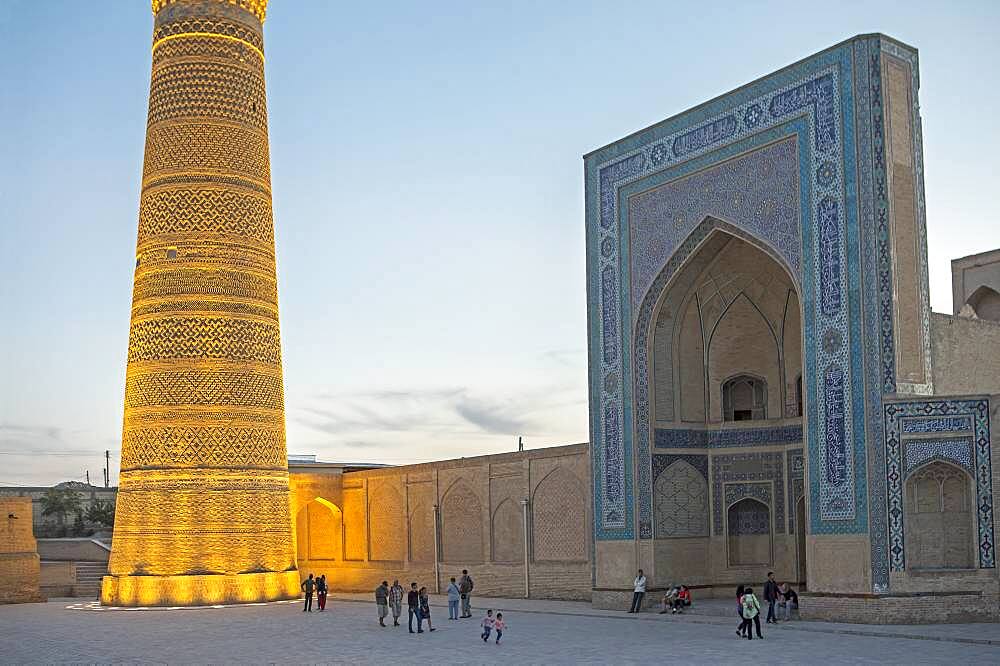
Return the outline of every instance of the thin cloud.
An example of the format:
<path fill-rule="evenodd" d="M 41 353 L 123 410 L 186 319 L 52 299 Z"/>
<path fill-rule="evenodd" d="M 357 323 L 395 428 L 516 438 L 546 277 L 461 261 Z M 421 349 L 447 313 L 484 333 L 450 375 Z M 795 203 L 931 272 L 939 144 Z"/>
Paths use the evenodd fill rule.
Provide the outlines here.
<path fill-rule="evenodd" d="M 508 406 L 488 403 L 466 399 L 456 404 L 454 408 L 457 414 L 470 423 L 485 432 L 493 434 L 514 435 L 525 432 L 529 427 L 528 421 L 511 414 L 512 409 Z"/>

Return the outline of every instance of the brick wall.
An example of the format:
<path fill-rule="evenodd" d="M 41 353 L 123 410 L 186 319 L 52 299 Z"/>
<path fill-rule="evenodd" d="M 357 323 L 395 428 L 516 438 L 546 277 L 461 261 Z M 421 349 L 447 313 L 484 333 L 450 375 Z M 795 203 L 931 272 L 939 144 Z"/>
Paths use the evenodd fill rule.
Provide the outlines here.
<path fill-rule="evenodd" d="M 805 619 L 872 624 L 928 624 L 1000 621 L 1000 608 L 997 595 L 957 591 L 948 593 L 917 593 L 909 595 L 878 596 L 874 595 L 817 595 L 804 593 L 800 595 L 800 616 Z"/>
<path fill-rule="evenodd" d="M 525 546 L 527 541 L 530 595 L 535 598 L 590 599 L 591 587 L 590 448 L 585 444 L 431 463 L 342 473 L 335 483 L 322 483 L 315 470 L 299 479 L 294 468 L 290 474 L 294 506 L 311 511 L 318 496 L 330 505 L 320 509 L 343 514 L 343 529 L 313 529 L 305 536 L 299 526 L 299 568 L 302 575 L 325 573 L 333 591 L 371 591 L 383 580 L 398 579 L 406 585 L 412 581 L 436 590 L 434 558 L 438 555 L 440 590 L 445 590 L 450 576 L 460 576 L 464 567 L 474 576 L 478 596 L 523 597 L 525 590 Z M 528 528 L 525 534 L 524 500 L 528 508 Z"/>
<path fill-rule="evenodd" d="M 39 571 L 40 567 L 36 544 L 32 528 L 32 509 L 30 497 L 2 497 L 0 501 L 0 603 L 17 603 L 43 600 L 39 591 Z"/>

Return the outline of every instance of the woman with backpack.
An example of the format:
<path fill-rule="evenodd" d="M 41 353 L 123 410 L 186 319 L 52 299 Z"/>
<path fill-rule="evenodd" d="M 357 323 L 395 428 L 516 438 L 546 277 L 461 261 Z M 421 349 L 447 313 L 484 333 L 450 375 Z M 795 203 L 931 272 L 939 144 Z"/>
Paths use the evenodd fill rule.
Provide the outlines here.
<path fill-rule="evenodd" d="M 742 628 L 749 640 L 753 640 L 753 635 L 751 631 L 751 623 L 753 623 L 758 638 L 763 638 L 761 632 L 759 615 L 761 606 L 759 601 L 754 594 L 752 587 L 747 587 L 742 598 L 741 606 L 742 606 L 743 623 Z"/>

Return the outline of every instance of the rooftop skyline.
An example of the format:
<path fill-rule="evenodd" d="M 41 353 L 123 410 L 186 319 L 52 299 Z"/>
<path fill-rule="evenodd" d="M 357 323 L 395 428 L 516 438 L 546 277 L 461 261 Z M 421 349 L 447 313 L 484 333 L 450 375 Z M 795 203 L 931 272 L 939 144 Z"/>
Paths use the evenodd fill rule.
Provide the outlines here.
<path fill-rule="evenodd" d="M 878 31 L 919 47 L 931 297 L 934 311 L 951 312 L 950 259 L 1000 247 L 990 182 L 997 139 L 989 118 L 998 94 L 976 78 L 1000 53 L 989 31 L 1000 11 L 990 3 L 969 3 L 961 14 L 932 3 L 845 4 L 836 16 L 809 14 L 791 3 L 729 9 L 715 22 L 699 7 L 674 12 L 659 3 L 596 4 L 512 3 L 497 8 L 438 3 L 432 13 L 404 4 L 349 5 L 273 2 L 264 31 L 289 454 L 314 453 L 322 460 L 406 463 L 515 450 L 519 434 L 528 448 L 588 440 L 582 154 L 857 34 Z M 1 194 L 8 215 L 2 227 L 4 320 L 0 397 L 0 484 L 35 485 L 100 476 L 104 449 L 111 449 L 112 479 L 117 475 L 136 224 L 149 83 L 151 14 L 148 3 L 38 3 L 17 0 L 0 5 L 0 114 L 8 133 Z"/>

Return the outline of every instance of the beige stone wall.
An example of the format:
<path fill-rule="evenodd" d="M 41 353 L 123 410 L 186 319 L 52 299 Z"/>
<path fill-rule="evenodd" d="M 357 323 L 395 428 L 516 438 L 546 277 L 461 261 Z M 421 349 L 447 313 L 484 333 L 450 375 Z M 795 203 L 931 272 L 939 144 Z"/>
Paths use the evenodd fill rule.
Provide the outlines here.
<path fill-rule="evenodd" d="M 414 465 L 345 472 L 289 468 L 294 510 L 326 516 L 320 522 L 310 519 L 308 537 L 301 536 L 307 520 L 299 517 L 298 552 L 300 573 L 326 574 L 333 590 L 370 591 L 383 580 L 416 581 L 432 590 L 445 588 L 449 578 L 468 568 L 476 582 L 476 594 L 491 596 L 525 596 L 525 546 L 527 541 L 527 578 L 530 596 L 540 598 L 590 599 L 591 586 L 591 508 L 589 446 L 585 444 Z M 528 531 L 525 535 L 524 500 L 528 507 Z M 342 514 L 342 527 L 338 529 L 335 517 Z"/>
<path fill-rule="evenodd" d="M 810 593 L 800 595 L 800 615 L 803 619 L 872 624 L 931 624 L 994 621 L 1000 620 L 998 597 L 994 594 L 954 590 L 939 593 L 878 595 L 866 594 L 841 594 L 821 595 Z"/>
<path fill-rule="evenodd" d="M 1000 323 L 933 313 L 931 323 L 935 392 L 940 395 L 987 394 L 1000 393 Z"/>
<path fill-rule="evenodd" d="M 909 392 L 906 385 L 923 385 L 931 383 L 927 371 L 931 361 L 925 355 L 927 344 L 922 320 L 929 309 L 925 269 L 926 251 L 918 217 L 915 136 L 912 120 L 913 95 L 910 63 L 888 55 L 883 55 L 882 73 L 886 100 L 885 109 L 887 178 L 889 187 L 894 303 L 894 316 L 897 382 L 902 385 L 899 392 Z"/>
<path fill-rule="evenodd" d="M 40 566 L 36 543 L 32 527 L 32 509 L 30 497 L 2 497 L 0 501 L 0 603 L 17 603 L 39 601 L 43 600 L 39 591 L 39 578 Z"/>
<path fill-rule="evenodd" d="M 870 542 L 867 535 L 810 535 L 806 537 L 808 572 L 807 588 L 813 592 L 850 593 L 865 593 L 871 591 Z"/>

